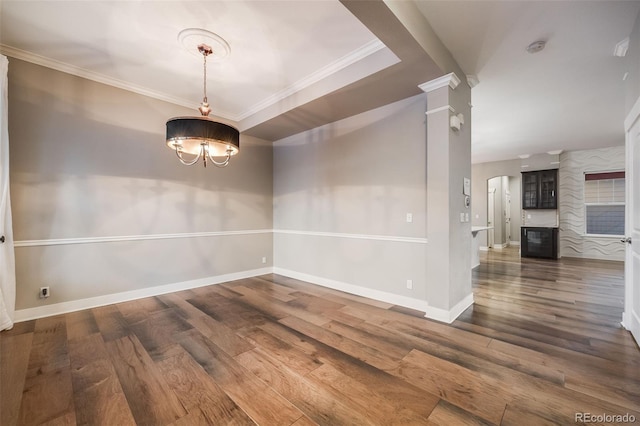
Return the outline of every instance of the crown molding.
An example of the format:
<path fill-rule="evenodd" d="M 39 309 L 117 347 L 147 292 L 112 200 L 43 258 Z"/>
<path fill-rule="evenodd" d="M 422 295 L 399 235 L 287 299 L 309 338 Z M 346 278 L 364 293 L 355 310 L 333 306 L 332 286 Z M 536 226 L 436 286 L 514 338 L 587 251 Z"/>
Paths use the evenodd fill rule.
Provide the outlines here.
<path fill-rule="evenodd" d="M 425 92 L 430 92 L 437 89 L 448 86 L 452 89 L 454 89 L 460 84 L 461 80 L 454 72 L 445 75 L 437 78 L 427 82 L 420 84 L 418 87 Z"/>
<path fill-rule="evenodd" d="M 338 72 L 349 66 L 387 47 L 379 39 L 375 39 L 335 61 L 323 67 L 311 74 L 297 81 L 288 87 L 279 91 L 254 105 L 246 111 L 238 115 L 223 111 L 211 111 L 215 116 L 235 122 L 238 122 L 253 115 Z M 60 61 L 0 43 L 0 53 L 7 56 L 83 78 L 177 105 L 196 110 L 198 105 L 190 101 L 150 89 L 79 67 L 74 66 Z"/>
<path fill-rule="evenodd" d="M 466 75 L 466 80 L 469 87 L 473 89 L 473 88 L 479 84 L 479 80 L 476 74 L 472 75 Z"/>
<path fill-rule="evenodd" d="M 0 43 L 0 53 L 10 57 L 62 72 L 96 82 L 128 91 L 141 95 L 173 104 L 195 110 L 199 107 L 192 102 L 181 98 L 170 96 L 164 93 L 150 89 L 79 67 L 74 66 L 57 60 L 19 49 L 6 45 Z M 237 119 L 229 114 L 213 111 L 213 115 L 222 118 L 233 121 Z"/>
<path fill-rule="evenodd" d="M 333 62 L 321 68 L 309 75 L 295 82 L 288 87 L 277 92 L 254 105 L 246 111 L 238 116 L 236 121 L 240 121 L 249 117 L 322 80 L 325 79 L 347 67 L 362 60 L 367 57 L 387 47 L 379 39 L 375 39 Z"/>

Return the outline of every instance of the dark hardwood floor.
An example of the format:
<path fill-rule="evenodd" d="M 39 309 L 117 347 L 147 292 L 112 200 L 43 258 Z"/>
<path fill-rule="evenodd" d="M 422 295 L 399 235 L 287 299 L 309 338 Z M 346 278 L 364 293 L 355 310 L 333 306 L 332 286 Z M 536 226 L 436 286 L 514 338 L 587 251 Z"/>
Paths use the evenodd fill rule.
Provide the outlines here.
<path fill-rule="evenodd" d="M 559 261 L 520 259 L 516 249 L 482 253 L 481 265 L 473 272 L 475 303 L 450 326 L 425 319 L 416 312 L 334 291 L 277 275 L 268 275 L 16 324 L 13 330 L 0 334 L 0 424 L 5 425 L 65 424 L 116 425 L 196 425 L 200 424 L 323 425 L 405 424 L 432 425 L 493 424 L 516 425 L 575 424 L 576 413 L 617 416 L 628 414 L 640 422 L 640 351 L 628 332 L 619 326 L 623 305 L 623 268 L 622 263 L 565 259 Z"/>

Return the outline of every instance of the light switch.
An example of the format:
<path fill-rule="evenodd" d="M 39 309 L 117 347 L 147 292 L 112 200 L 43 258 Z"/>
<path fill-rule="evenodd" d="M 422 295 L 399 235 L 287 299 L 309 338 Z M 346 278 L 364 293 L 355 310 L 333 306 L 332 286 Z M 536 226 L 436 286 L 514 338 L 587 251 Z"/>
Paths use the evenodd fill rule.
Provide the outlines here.
<path fill-rule="evenodd" d="M 464 213 L 460 213 L 460 222 L 463 223 L 465 222 L 465 215 Z"/>
<path fill-rule="evenodd" d="M 465 213 L 465 222 L 469 222 L 469 213 Z"/>

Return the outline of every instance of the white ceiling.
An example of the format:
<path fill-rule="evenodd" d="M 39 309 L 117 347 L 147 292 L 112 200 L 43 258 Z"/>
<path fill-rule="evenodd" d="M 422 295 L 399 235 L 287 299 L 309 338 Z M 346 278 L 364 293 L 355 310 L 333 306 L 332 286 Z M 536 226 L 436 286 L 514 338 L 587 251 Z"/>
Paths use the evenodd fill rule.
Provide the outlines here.
<path fill-rule="evenodd" d="M 230 42 L 231 54 L 225 61 L 208 64 L 208 95 L 215 115 L 237 122 L 240 129 L 267 138 L 279 137 L 334 118 L 329 114 L 286 129 L 268 130 L 277 117 L 306 106 L 327 103 L 340 90 L 353 94 L 351 88 L 369 82 L 379 105 L 421 92 L 413 81 L 398 81 L 399 49 L 390 50 L 378 39 L 386 27 L 367 15 L 380 8 L 380 1 L 370 1 L 368 10 L 334 0 L 255 1 L 1 1 L 0 48 L 5 54 L 194 108 L 202 99 L 202 60 L 197 54 L 187 52 L 178 41 L 178 33 L 185 28 L 203 28 L 218 34 Z M 476 74 L 481 83 L 472 90 L 472 141 L 474 162 L 499 160 L 560 149 L 581 149 L 623 144 L 624 85 L 625 59 L 613 57 L 614 46 L 629 35 L 640 7 L 639 1 L 555 2 L 415 1 L 419 9 L 466 74 Z M 340 98 L 342 116 L 376 105 L 375 100 L 352 96 Z M 546 49 L 534 55 L 525 52 L 526 45 L 540 38 L 548 41 Z M 434 77 L 425 71 L 423 82 Z"/>
<path fill-rule="evenodd" d="M 377 38 L 337 1 L 296 1 L 292 2 L 254 1 L 3 1 L 1 39 L 3 44 L 78 68 L 73 71 L 98 75 L 135 89 L 144 90 L 184 105 L 197 106 L 202 98 L 202 59 L 194 44 L 191 54 L 178 41 L 179 32 L 188 28 L 202 28 L 218 34 L 230 44 L 231 53 L 224 61 L 208 63 L 208 94 L 214 113 L 237 122 L 270 98 L 313 76 L 318 70 L 335 65 L 347 55 L 357 55 L 362 48 L 366 55 Z"/>
<path fill-rule="evenodd" d="M 419 8 L 466 73 L 477 75 L 480 82 L 472 91 L 472 121 L 473 161 L 480 162 L 517 158 L 518 154 L 534 154 L 561 149 L 570 150 L 604 147 L 624 144 L 623 122 L 625 101 L 623 78 L 627 65 L 625 59 L 613 56 L 615 45 L 629 36 L 640 7 L 639 1 L 533 1 L 525 2 L 503 1 L 418 2 Z M 526 53 L 525 47 L 537 40 L 547 40 L 544 51 L 533 54 Z"/>

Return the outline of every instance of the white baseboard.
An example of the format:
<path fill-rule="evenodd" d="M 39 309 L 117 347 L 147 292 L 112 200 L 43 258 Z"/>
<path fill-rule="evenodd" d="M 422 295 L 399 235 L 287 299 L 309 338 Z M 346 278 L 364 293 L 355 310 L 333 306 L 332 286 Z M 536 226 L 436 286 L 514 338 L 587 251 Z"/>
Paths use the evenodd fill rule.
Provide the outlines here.
<path fill-rule="evenodd" d="M 100 296 L 25 309 L 15 311 L 14 323 L 20 322 L 118 303 L 175 292 L 247 278 L 273 273 L 285 276 L 356 295 L 425 312 L 425 317 L 446 323 L 451 323 L 467 308 L 473 304 L 473 294 L 470 294 L 448 311 L 443 309 L 430 306 L 427 301 L 368 288 L 276 267 L 263 268 L 175 283 Z"/>
<path fill-rule="evenodd" d="M 427 301 L 368 288 L 335 280 L 298 272 L 278 267 L 274 267 L 274 273 L 325 287 L 368 298 L 410 308 L 424 312 L 428 306 Z"/>
<path fill-rule="evenodd" d="M 631 332 L 634 337 L 640 335 L 640 318 L 633 312 L 624 311 L 623 314 L 623 320 L 621 324 L 625 329 Z M 640 339 L 635 342 L 640 346 Z"/>
<path fill-rule="evenodd" d="M 520 241 L 510 241 L 510 242 L 502 244 L 498 244 L 496 243 L 493 245 L 493 249 L 501 250 L 508 247 L 512 246 L 519 247 L 520 245 Z M 488 251 L 490 247 L 482 246 L 478 248 L 483 251 Z"/>
<path fill-rule="evenodd" d="M 451 323 L 461 314 L 469 307 L 474 304 L 474 296 L 472 292 L 469 294 L 448 311 L 442 311 L 447 313 L 449 319 L 442 321 L 444 322 Z"/>
<path fill-rule="evenodd" d="M 384 302 L 417 310 L 425 313 L 425 318 L 433 319 L 439 321 L 447 323 L 451 323 L 467 308 L 473 304 L 473 294 L 470 294 L 448 311 L 430 306 L 427 301 L 360 286 L 339 281 L 277 267 L 273 267 L 273 273 L 296 279 L 340 291 Z"/>
<path fill-rule="evenodd" d="M 273 273 L 273 267 L 263 268 L 203 278 L 129 291 L 82 299 L 48 305 L 38 307 L 16 310 L 15 315 L 14 322 L 20 322 L 87 309 L 149 297 L 200 287 Z"/>

